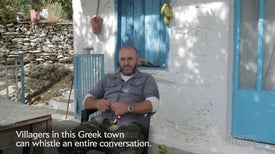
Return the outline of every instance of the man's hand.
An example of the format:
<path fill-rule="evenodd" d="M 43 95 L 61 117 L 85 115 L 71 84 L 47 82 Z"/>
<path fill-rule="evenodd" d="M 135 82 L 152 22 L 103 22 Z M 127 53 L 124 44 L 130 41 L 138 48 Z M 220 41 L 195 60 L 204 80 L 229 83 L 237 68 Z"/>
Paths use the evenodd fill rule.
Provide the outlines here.
<path fill-rule="evenodd" d="M 96 100 L 95 104 L 94 104 L 96 108 L 100 111 L 105 112 L 111 109 L 111 104 L 108 100 L 104 99 L 98 99 L 100 100 Z"/>
<path fill-rule="evenodd" d="M 128 112 L 128 104 L 123 102 L 115 102 L 117 103 L 113 103 L 111 106 L 111 109 L 115 114 L 116 115 L 120 116 L 123 115 Z"/>

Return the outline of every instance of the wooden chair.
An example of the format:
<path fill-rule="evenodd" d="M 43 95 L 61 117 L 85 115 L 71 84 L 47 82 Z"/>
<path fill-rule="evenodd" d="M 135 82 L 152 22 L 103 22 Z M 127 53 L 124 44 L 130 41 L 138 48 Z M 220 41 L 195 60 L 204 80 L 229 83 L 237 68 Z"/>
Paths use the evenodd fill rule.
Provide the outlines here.
<path fill-rule="evenodd" d="M 143 118 L 141 124 L 141 133 L 143 134 L 145 141 L 149 141 L 149 135 L 150 123 L 150 119 L 153 113 L 148 113 L 150 114 L 146 114 Z M 93 109 L 95 110 L 83 109 L 81 115 L 81 122 L 87 121 L 89 120 L 89 116 L 92 114 L 93 114 L 99 110 Z M 115 150 L 116 149 L 111 147 L 109 148 L 104 148 L 100 147 L 96 149 L 95 150 L 103 152 L 105 152 L 105 154 L 116 154 Z M 145 147 L 143 153 L 141 154 L 148 154 L 148 147 Z"/>

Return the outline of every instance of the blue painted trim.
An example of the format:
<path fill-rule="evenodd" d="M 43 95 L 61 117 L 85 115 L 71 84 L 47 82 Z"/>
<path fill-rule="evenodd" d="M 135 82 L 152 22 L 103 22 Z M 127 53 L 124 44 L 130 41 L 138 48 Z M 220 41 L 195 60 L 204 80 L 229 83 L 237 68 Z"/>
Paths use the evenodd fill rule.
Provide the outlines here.
<path fill-rule="evenodd" d="M 116 27 L 115 31 L 116 37 L 115 41 L 115 45 L 114 58 L 115 56 L 114 63 L 114 70 L 117 70 L 118 68 L 118 56 L 117 52 L 119 51 L 120 47 L 119 41 L 120 43 L 121 41 L 121 29 L 119 28 L 121 25 L 121 19 L 118 17 L 121 16 L 119 10 L 118 12 L 118 8 L 120 8 L 121 7 L 119 1 L 121 0 L 115 0 L 115 4 L 114 2 L 115 8 L 115 14 L 116 24 L 115 28 Z"/>
<path fill-rule="evenodd" d="M 169 26 L 166 25 L 163 21 L 164 16 L 163 15 L 159 15 L 159 19 L 157 20 L 161 21 L 159 23 L 159 38 L 160 42 L 165 42 L 159 44 L 159 49 L 163 49 L 164 50 L 160 50 L 159 54 L 159 58 L 160 58 L 158 61 L 162 62 L 159 64 L 163 65 L 164 63 L 165 67 L 160 66 L 163 70 L 167 70 L 168 68 L 169 52 L 170 45 L 169 32 Z M 161 8 L 164 3 L 170 3 L 166 0 L 160 0 L 159 4 L 159 8 Z"/>
<path fill-rule="evenodd" d="M 235 113 L 236 103 L 235 105 L 236 101 L 237 103 L 236 98 L 239 85 L 239 63 L 240 53 L 239 55 L 240 47 L 240 18 L 241 4 L 240 0 L 234 0 L 234 29 L 233 36 L 234 42 L 233 46 L 234 50 L 233 61 L 233 80 L 232 99 L 232 118 L 231 133 L 234 137 L 235 134 L 237 134 L 236 125 L 235 119 L 237 118 Z"/>
<path fill-rule="evenodd" d="M 74 70 L 74 92 L 75 102 L 74 100 L 75 105 L 74 103 L 75 118 L 79 119 L 78 112 L 77 114 L 78 108 L 77 100 L 76 100 L 78 95 L 77 90 L 78 88 L 79 90 L 79 84 L 78 86 L 77 82 L 79 79 L 78 80 L 77 70 L 79 70 L 79 69 L 78 65 L 79 66 L 77 62 L 79 61 L 77 61 L 77 57 L 75 54 L 73 58 Z"/>
<path fill-rule="evenodd" d="M 275 123 L 274 118 L 275 111 L 274 94 L 270 93 L 266 93 L 260 92 L 254 90 L 254 92 L 249 92 L 245 90 L 239 90 L 237 94 L 238 101 L 239 102 L 235 103 L 236 107 L 234 111 L 234 116 L 237 119 L 233 119 L 235 126 L 234 124 L 233 136 L 236 137 L 248 140 L 252 140 L 254 141 L 275 144 L 275 137 L 270 134 L 275 134 Z"/>
<path fill-rule="evenodd" d="M 141 57 L 145 57 L 144 55 L 145 47 L 143 45 L 145 41 L 145 31 L 143 30 L 145 27 L 145 13 L 144 15 L 145 9 L 145 5 L 142 4 L 145 4 L 145 0 L 135 0 L 134 3 L 134 12 L 133 17 L 134 21 L 133 28 L 133 38 L 136 38 L 133 40 L 133 44 L 137 49 L 138 55 Z"/>
<path fill-rule="evenodd" d="M 166 44 L 166 58 L 165 65 L 167 65 L 163 68 L 161 69 L 165 70 L 169 70 L 169 64 L 168 66 L 169 62 L 168 64 L 169 58 L 170 44 L 170 38 L 168 26 L 166 26 L 164 22 L 163 23 L 165 26 L 166 38 L 166 42 L 165 40 Z M 168 2 L 170 1 L 166 0 L 163 0 L 162 4 L 161 2 L 161 5 L 165 2 L 169 3 Z"/>
<path fill-rule="evenodd" d="M 264 30 L 265 8 L 265 0 L 261 0 L 260 2 L 259 0 L 259 12 L 258 29 L 258 42 L 257 59 L 257 91 L 262 91 L 263 87 L 263 68 L 264 50 Z"/>
<path fill-rule="evenodd" d="M 258 28 L 256 32 L 258 32 L 257 45 L 257 60 L 256 58 L 257 68 L 256 89 L 245 88 L 241 88 L 238 86 L 239 78 L 239 61 L 240 41 L 241 13 L 248 10 L 242 10 L 242 0 L 235 0 L 234 21 L 234 66 L 233 87 L 232 120 L 232 136 L 242 139 L 274 144 L 275 140 L 274 136 L 270 135 L 275 133 L 275 123 L 272 117 L 274 117 L 275 113 L 275 105 L 274 101 L 275 91 L 269 91 L 263 89 L 263 72 L 264 50 L 264 33 L 265 24 L 264 26 L 265 14 L 265 0 L 253 1 L 256 5 L 258 1 L 259 7 L 257 13 L 259 13 L 258 20 Z"/>
<path fill-rule="evenodd" d="M 234 60 L 233 65 L 234 70 L 233 75 L 233 99 L 234 97 L 234 91 L 236 91 L 238 89 L 239 85 L 239 71 L 240 63 L 239 65 L 240 57 L 240 53 L 239 55 L 240 49 L 240 34 L 241 34 L 240 30 L 240 26 L 241 4 L 241 0 L 234 0 L 234 32 L 233 36 L 234 42 Z"/>
<path fill-rule="evenodd" d="M 101 75 L 99 80 L 104 77 L 105 74 L 104 69 L 105 71 L 104 65 L 105 67 L 104 62 L 105 62 L 104 55 L 103 56 L 101 55 L 102 56 L 102 60 L 100 65 L 102 66 L 99 68 L 103 68 L 101 70 L 101 74 L 102 76 Z"/>
<path fill-rule="evenodd" d="M 24 57 L 22 53 L 20 54 L 19 55 L 20 61 L 21 75 L 21 103 L 25 104 L 25 80 L 23 79 L 25 79 L 24 64 Z"/>
<path fill-rule="evenodd" d="M 75 97 L 74 101 L 75 105 L 75 118 L 79 119 L 81 117 L 82 103 L 83 100 L 86 94 L 87 93 L 91 90 L 104 75 L 104 54 L 75 54 L 74 57 L 74 91 Z"/>

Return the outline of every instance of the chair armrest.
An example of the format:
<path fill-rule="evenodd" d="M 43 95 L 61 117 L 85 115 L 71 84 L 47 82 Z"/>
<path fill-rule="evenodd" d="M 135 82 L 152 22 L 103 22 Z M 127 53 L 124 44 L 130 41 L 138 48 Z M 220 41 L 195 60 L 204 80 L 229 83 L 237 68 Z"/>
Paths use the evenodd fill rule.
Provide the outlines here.
<path fill-rule="evenodd" d="M 149 113 L 143 117 L 141 123 L 141 131 L 144 136 L 145 141 L 148 141 L 149 137 L 150 124 L 150 120 L 154 113 Z"/>
<path fill-rule="evenodd" d="M 88 121 L 89 120 L 89 116 L 94 113 L 98 111 L 97 109 L 83 109 L 81 113 L 81 123 L 85 121 Z"/>

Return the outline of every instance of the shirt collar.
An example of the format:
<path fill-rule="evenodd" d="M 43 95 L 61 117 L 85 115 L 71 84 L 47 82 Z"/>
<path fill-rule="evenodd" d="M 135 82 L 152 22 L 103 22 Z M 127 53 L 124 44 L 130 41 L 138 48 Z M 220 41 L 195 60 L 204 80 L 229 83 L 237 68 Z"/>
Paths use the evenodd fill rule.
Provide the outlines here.
<path fill-rule="evenodd" d="M 117 77 L 121 77 L 125 82 L 134 77 L 138 75 L 139 73 L 140 75 L 140 71 L 137 69 L 135 73 L 130 76 L 123 75 L 121 72 L 117 72 L 116 75 Z"/>

